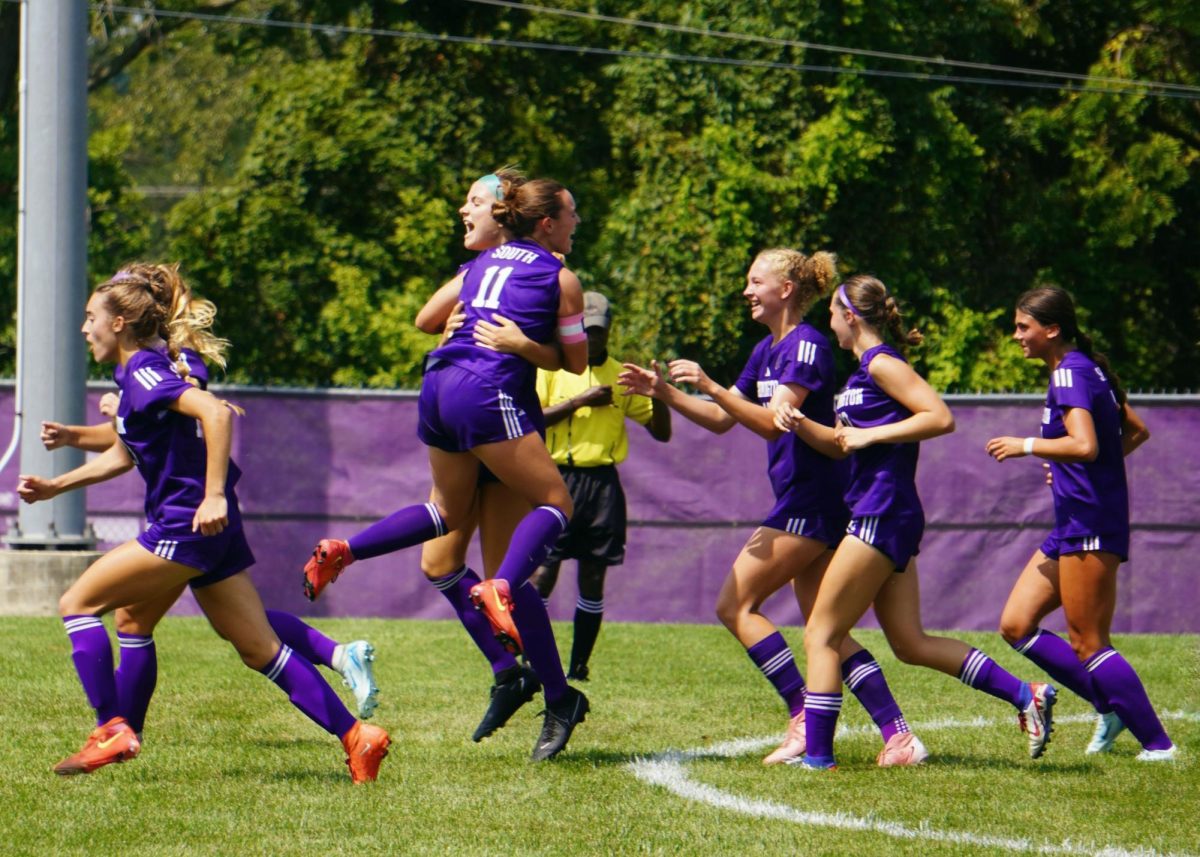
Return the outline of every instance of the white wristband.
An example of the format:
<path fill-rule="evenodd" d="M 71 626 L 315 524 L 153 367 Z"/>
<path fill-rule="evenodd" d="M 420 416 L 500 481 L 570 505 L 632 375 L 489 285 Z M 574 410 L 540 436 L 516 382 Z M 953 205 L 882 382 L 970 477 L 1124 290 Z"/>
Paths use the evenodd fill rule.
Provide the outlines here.
<path fill-rule="evenodd" d="M 1025 437 L 1023 444 L 1023 451 L 1025 455 L 1029 455 L 1033 454 L 1033 450 L 1035 439 L 1034 437 Z"/>

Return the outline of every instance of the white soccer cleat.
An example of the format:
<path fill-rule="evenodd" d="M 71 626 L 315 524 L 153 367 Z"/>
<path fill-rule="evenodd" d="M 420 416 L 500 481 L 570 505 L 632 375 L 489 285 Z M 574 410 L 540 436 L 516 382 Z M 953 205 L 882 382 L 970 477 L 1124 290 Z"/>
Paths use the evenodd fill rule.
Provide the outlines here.
<path fill-rule="evenodd" d="M 365 641 L 359 640 L 339 646 L 334 655 L 333 668 L 343 677 L 343 682 L 354 695 L 359 719 L 365 720 L 370 718 L 377 707 L 379 689 L 374 680 L 372 664 L 375 658 L 373 645 Z"/>
<path fill-rule="evenodd" d="M 1118 715 L 1114 711 L 1102 714 L 1097 714 L 1094 732 L 1085 752 L 1089 754 L 1106 753 L 1111 750 L 1117 737 L 1126 727 Z"/>
<path fill-rule="evenodd" d="M 1156 750 L 1146 749 L 1142 750 L 1136 757 L 1137 760 L 1143 762 L 1172 762 L 1176 760 L 1178 756 L 1178 750 L 1177 746 L 1172 744 L 1169 748 Z"/>
<path fill-rule="evenodd" d="M 1056 689 L 1049 684 L 1037 682 L 1029 684 L 1032 694 L 1031 702 L 1019 713 L 1018 718 L 1021 728 L 1027 735 L 1030 758 L 1036 759 L 1042 756 L 1050 740 L 1053 729 L 1052 722 L 1052 710 L 1056 700 Z"/>
<path fill-rule="evenodd" d="M 881 767 L 902 766 L 913 766 L 921 764 L 929 757 L 929 752 L 917 736 L 910 732 L 893 734 L 877 758 L 877 765 Z"/>

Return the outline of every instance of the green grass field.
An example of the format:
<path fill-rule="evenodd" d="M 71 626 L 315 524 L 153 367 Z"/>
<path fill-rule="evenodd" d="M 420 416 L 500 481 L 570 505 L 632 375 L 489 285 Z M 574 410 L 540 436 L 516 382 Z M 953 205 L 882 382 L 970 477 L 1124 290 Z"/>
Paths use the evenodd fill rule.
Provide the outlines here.
<path fill-rule="evenodd" d="M 1111 755 L 1098 758 L 1082 754 L 1091 730 L 1083 703 L 1065 692 L 1055 712 L 1061 721 L 1045 759 L 1030 761 L 1010 707 L 939 674 L 897 664 L 877 632 L 859 635 L 879 659 L 910 722 L 934 755 L 922 768 L 880 770 L 873 764 L 880 742 L 859 705 L 847 698 L 837 772 L 826 774 L 760 765 L 787 723 L 783 707 L 733 639 L 719 626 L 606 624 L 585 687 L 593 709 L 560 759 L 534 766 L 527 759 L 541 724 L 536 700 L 495 736 L 476 746 L 469 736 L 484 708 L 490 675 L 458 626 L 447 622 L 329 620 L 318 623 L 328 634 L 374 641 L 383 702 L 373 721 L 390 729 L 394 743 L 377 784 L 355 788 L 347 780 L 340 745 L 296 712 L 267 680 L 247 669 L 202 620 L 170 618 L 157 631 L 161 676 L 139 759 L 82 777 L 57 778 L 49 766 L 79 746 L 92 725 L 58 620 L 0 619 L 0 722 L 3 726 L 0 853 L 9 854 L 569 854 L 1095 854 L 1200 854 L 1200 698 L 1200 639 L 1193 636 L 1124 636 L 1116 642 L 1139 670 L 1184 757 L 1180 764 L 1148 765 L 1134 761 L 1136 741 L 1124 734 Z M 1034 670 L 993 634 L 961 634 L 1019 675 L 1034 677 Z M 788 637 L 801 652 L 800 630 L 788 629 Z M 569 644 L 569 626 L 560 627 L 560 641 Z"/>

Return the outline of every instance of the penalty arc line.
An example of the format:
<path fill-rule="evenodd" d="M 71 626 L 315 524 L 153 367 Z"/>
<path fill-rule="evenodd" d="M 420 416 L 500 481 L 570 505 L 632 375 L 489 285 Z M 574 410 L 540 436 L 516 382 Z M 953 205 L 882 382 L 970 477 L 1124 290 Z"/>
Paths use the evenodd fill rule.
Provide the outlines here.
<path fill-rule="evenodd" d="M 842 812 L 831 813 L 806 811 L 774 801 L 742 797 L 696 781 L 690 775 L 686 763 L 699 758 L 734 757 L 777 743 L 779 737 L 729 741 L 707 748 L 684 751 L 670 751 L 630 762 L 627 766 L 640 781 L 662 787 L 679 797 L 758 818 L 780 820 L 798 824 L 859 832 L 874 832 L 895 838 L 961 844 L 1010 851 L 1073 855 L 1102 855 L 1106 857 L 1156 857 L 1161 853 L 1148 849 L 1128 849 L 1082 842 L 1038 843 L 1027 839 L 980 834 L 967 831 L 938 830 L 925 823 L 910 825 L 869 816 L 858 816 Z M 968 720 L 930 721 L 918 725 L 923 732 L 957 728 L 980 728 L 1000 724 L 982 717 Z M 1162 719 L 1200 721 L 1200 714 L 1184 712 L 1161 712 Z M 839 735 L 867 734 L 875 731 L 872 726 L 839 729 Z M 1061 718 L 1058 723 L 1090 722 L 1095 718 L 1089 714 Z"/>

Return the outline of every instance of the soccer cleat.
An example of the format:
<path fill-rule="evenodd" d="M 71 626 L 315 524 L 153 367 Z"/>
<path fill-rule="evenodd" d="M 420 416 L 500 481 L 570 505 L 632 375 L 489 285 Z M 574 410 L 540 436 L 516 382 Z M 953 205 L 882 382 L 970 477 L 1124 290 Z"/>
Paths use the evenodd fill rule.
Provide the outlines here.
<path fill-rule="evenodd" d="M 304 592 L 309 601 L 315 601 L 326 586 L 336 580 L 347 566 L 354 561 L 348 542 L 335 539 L 321 539 L 304 568 Z"/>
<path fill-rule="evenodd" d="M 807 753 L 799 757 L 788 761 L 787 764 L 802 769 L 814 771 L 820 771 L 835 770 L 838 768 L 834 756 L 809 756 Z"/>
<path fill-rule="evenodd" d="M 349 688 L 355 697 L 358 717 L 362 720 L 369 719 L 377 708 L 379 689 L 374 680 L 372 663 L 375 659 L 374 648 L 370 643 L 360 640 L 337 647 L 333 661 L 334 669 L 341 675 L 344 685 Z"/>
<path fill-rule="evenodd" d="M 1030 758 L 1036 759 L 1041 757 L 1051 739 L 1052 727 L 1052 710 L 1056 700 L 1056 691 L 1050 684 L 1035 682 L 1029 684 L 1032 695 L 1031 701 L 1018 715 L 1018 720 L 1022 730 L 1027 734 Z"/>
<path fill-rule="evenodd" d="M 469 592 L 470 597 L 477 610 L 482 611 L 492 627 L 494 635 L 507 651 L 515 655 L 522 654 L 522 645 L 520 637 L 512 617 L 513 603 L 508 581 L 496 578 L 482 581 L 471 588 Z"/>
<path fill-rule="evenodd" d="M 566 676 L 567 680 L 582 681 L 589 681 L 589 668 L 587 664 L 579 664 L 571 667 Z"/>
<path fill-rule="evenodd" d="M 904 766 L 914 766 L 923 763 L 929 756 L 928 751 L 919 738 L 910 732 L 892 734 L 877 758 L 877 765 L 881 767 Z"/>
<path fill-rule="evenodd" d="M 1107 753 L 1111 750 L 1117 737 L 1126 727 L 1118 715 L 1114 711 L 1101 714 L 1097 713 L 1095 728 L 1091 740 L 1086 749 L 1087 754 Z"/>
<path fill-rule="evenodd" d="M 566 695 L 554 705 L 546 707 L 543 728 L 532 753 L 532 760 L 536 762 L 550 759 L 559 753 L 566 745 L 576 725 L 584 721 L 590 705 L 586 696 L 581 692 L 568 686 Z"/>
<path fill-rule="evenodd" d="M 472 740 L 478 743 L 504 726 L 518 709 L 533 698 L 541 688 L 541 684 L 535 672 L 526 666 L 516 667 L 516 675 L 504 682 L 498 682 L 492 686 L 488 708 L 472 736 Z"/>
<path fill-rule="evenodd" d="M 1163 749 L 1144 749 L 1135 757 L 1137 761 L 1146 762 L 1172 762 L 1176 760 L 1178 755 L 1177 746 L 1172 744 L 1171 747 Z"/>
<path fill-rule="evenodd" d="M 790 762 L 797 760 L 805 754 L 806 746 L 806 735 L 804 711 L 802 710 L 790 719 L 783 742 L 776 749 L 763 759 L 763 765 L 773 765 Z"/>
<path fill-rule="evenodd" d="M 141 746 L 136 734 L 123 717 L 114 717 L 102 725 L 95 728 L 80 751 L 58 762 L 53 768 L 54 774 L 63 775 L 86 774 L 106 765 L 125 761 L 137 757 Z"/>
<path fill-rule="evenodd" d="M 341 740 L 347 753 L 346 761 L 353 784 L 359 784 L 376 780 L 381 763 L 388 754 L 390 739 L 386 731 L 379 727 L 356 720 L 355 724 Z"/>

